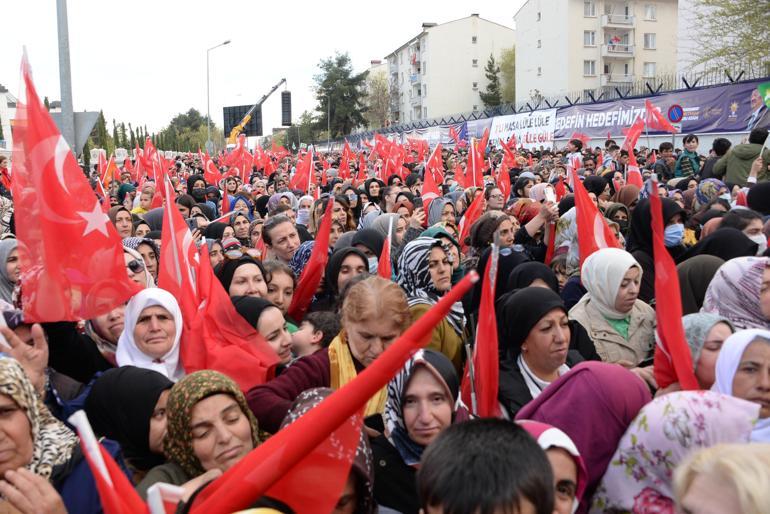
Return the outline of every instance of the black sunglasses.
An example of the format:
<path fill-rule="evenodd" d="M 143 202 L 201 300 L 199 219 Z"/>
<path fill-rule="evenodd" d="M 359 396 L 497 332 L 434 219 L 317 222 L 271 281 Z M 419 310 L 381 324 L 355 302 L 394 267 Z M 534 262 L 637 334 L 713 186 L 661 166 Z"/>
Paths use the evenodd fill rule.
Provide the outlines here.
<path fill-rule="evenodd" d="M 145 266 L 143 262 L 137 259 L 128 262 L 126 265 L 131 272 L 134 273 L 138 273 L 142 272 L 145 268 Z"/>

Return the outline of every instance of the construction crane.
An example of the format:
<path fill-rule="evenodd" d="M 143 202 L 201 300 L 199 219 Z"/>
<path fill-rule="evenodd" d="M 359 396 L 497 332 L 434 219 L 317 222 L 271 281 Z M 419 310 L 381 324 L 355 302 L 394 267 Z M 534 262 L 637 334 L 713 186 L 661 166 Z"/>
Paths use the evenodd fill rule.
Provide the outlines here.
<path fill-rule="evenodd" d="M 286 83 L 286 79 L 282 78 L 276 85 L 255 104 L 252 106 L 242 119 L 239 124 L 233 127 L 228 137 L 227 145 L 235 145 L 237 141 L 238 136 L 244 129 L 251 119 L 252 116 L 256 109 L 261 107 L 261 106 L 271 94 L 275 92 L 281 85 Z"/>

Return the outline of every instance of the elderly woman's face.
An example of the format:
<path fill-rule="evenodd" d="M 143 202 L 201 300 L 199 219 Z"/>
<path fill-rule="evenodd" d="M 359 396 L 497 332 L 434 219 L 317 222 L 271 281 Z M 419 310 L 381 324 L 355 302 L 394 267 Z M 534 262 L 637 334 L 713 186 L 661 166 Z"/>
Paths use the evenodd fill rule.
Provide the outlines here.
<path fill-rule="evenodd" d="M 33 444 L 30 421 L 26 414 L 11 397 L 0 393 L 0 476 L 10 470 L 15 470 L 20 467 L 24 467 L 32 460 L 33 452 Z"/>
<path fill-rule="evenodd" d="M 192 440 L 192 449 L 204 470 L 218 469 L 225 472 L 242 459 L 253 447 L 251 428 L 248 417 L 244 414 L 239 405 L 231 395 L 222 393 L 210 396 L 196 403 L 191 412 L 190 425 Z"/>
<path fill-rule="evenodd" d="M 165 356 L 172 348 L 175 338 L 177 326 L 174 319 L 170 312 L 163 307 L 157 305 L 144 308 L 141 312 L 134 328 L 134 341 L 141 352 L 155 359 L 159 359 Z"/>

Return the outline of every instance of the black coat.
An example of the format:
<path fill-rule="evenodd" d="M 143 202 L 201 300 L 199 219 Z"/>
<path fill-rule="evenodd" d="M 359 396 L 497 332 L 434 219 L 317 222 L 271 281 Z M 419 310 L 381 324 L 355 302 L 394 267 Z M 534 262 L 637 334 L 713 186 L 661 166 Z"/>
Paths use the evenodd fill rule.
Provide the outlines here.
<path fill-rule="evenodd" d="M 520 369 L 517 363 L 517 357 L 510 357 L 500 363 L 499 384 L 498 398 L 510 419 L 514 419 L 519 410 L 533 399 L 531 394 Z M 576 350 L 569 350 L 566 361 L 566 363 L 570 368 L 584 360 Z"/>
<path fill-rule="evenodd" d="M 45 323 L 43 327 L 49 342 L 49 366 L 59 372 L 83 384 L 89 383 L 94 374 L 100 371 L 105 371 L 114 367 L 100 352 L 95 342 L 88 336 L 77 331 L 76 324 L 71 322 L 59 322 L 55 323 Z"/>
<path fill-rule="evenodd" d="M 377 503 L 382 506 L 391 508 L 404 514 L 419 514 L 420 508 L 416 480 L 416 468 L 406 465 L 397 450 L 383 434 L 371 440 L 371 447 L 373 452 L 375 477 L 374 484 L 374 496 Z"/>

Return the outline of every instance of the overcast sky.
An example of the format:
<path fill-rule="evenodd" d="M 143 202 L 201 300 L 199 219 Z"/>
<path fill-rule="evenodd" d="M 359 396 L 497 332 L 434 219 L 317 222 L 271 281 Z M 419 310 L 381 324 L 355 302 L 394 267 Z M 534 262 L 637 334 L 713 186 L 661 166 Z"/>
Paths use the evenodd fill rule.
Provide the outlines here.
<path fill-rule="evenodd" d="M 151 132 L 160 130 L 174 115 L 193 107 L 206 113 L 206 49 L 230 38 L 232 44 L 211 51 L 211 118 L 221 127 L 223 105 L 252 104 L 284 76 L 293 97 L 293 121 L 304 111 L 316 107 L 312 87 L 319 60 L 340 51 L 349 53 L 356 71 L 367 69 L 371 59 L 381 59 L 420 32 L 422 22 L 442 23 L 477 13 L 482 17 L 513 28 L 513 15 L 524 0 L 440 1 L 391 0 L 387 2 L 315 1 L 311 2 L 166 0 L 69 0 L 68 7 L 74 110 L 104 110 L 110 131 L 112 118 L 135 125 L 146 124 Z M 20 57 L 25 44 L 39 95 L 59 100 L 58 50 L 55 0 L 3 1 L 0 34 L 0 82 L 16 95 L 18 90 Z M 263 107 L 265 134 L 280 123 L 280 96 L 277 92 Z"/>

